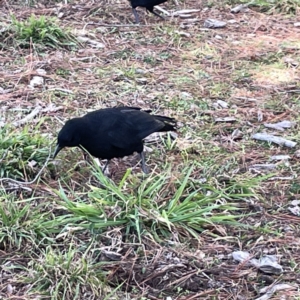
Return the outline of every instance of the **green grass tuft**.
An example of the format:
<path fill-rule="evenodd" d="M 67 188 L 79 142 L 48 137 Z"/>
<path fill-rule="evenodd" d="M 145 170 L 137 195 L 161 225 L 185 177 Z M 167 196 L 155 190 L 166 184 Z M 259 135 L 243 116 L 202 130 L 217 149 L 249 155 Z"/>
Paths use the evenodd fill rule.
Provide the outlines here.
<path fill-rule="evenodd" d="M 27 180 L 34 177 L 39 170 L 40 167 L 44 164 L 49 153 L 49 142 L 47 136 L 40 134 L 38 130 L 38 126 L 34 129 L 34 133 L 26 126 L 20 130 L 19 128 L 14 128 L 9 126 L 0 127 L 0 177 L 7 177 L 15 179 Z"/>
<path fill-rule="evenodd" d="M 137 234 L 141 243 L 143 235 L 148 234 L 155 237 L 159 240 L 163 237 L 167 237 L 176 232 L 188 231 L 195 236 L 209 226 L 213 226 L 217 224 L 228 224 L 237 226 L 241 225 L 235 220 L 239 216 L 234 212 L 239 209 L 234 202 L 254 197 L 253 186 L 258 182 L 249 180 L 249 188 L 238 187 L 236 182 L 222 189 L 203 184 L 191 177 L 193 166 L 182 170 L 183 177 L 177 178 L 173 177 L 170 169 L 158 175 L 152 174 L 141 182 L 132 184 L 130 180 L 130 171 L 128 170 L 118 186 L 103 174 L 100 169 L 94 169 L 94 175 L 102 187 L 90 186 L 91 190 L 87 194 L 79 195 L 74 194 L 71 190 L 67 191 L 69 198 L 63 189 L 56 192 L 62 200 L 59 204 L 81 221 L 79 227 L 92 229 L 100 232 L 106 228 L 114 226 L 121 226 L 126 234 L 132 233 Z"/>
<path fill-rule="evenodd" d="M 55 18 L 49 18 L 44 16 L 36 17 L 35 15 L 31 15 L 28 19 L 24 21 L 18 21 L 14 15 L 12 15 L 12 28 L 15 34 L 15 39 L 20 47 L 29 48 L 32 42 L 36 47 L 41 48 L 49 47 L 54 49 L 59 48 L 67 48 L 71 49 L 77 47 L 77 42 L 75 38 L 72 34 L 65 31 L 65 29 L 59 27 Z"/>

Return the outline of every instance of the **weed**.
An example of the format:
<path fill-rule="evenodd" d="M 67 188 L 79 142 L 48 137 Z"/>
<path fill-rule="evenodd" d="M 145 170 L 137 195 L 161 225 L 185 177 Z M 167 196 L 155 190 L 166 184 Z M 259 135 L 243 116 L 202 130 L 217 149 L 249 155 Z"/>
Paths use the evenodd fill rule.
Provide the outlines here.
<path fill-rule="evenodd" d="M 39 133 L 32 134 L 32 132 L 27 125 L 21 130 L 9 126 L 0 127 L 0 155 L 1 159 L 0 164 L 0 176 L 2 177 L 16 178 L 26 180 L 36 174 L 38 170 L 44 163 L 49 153 L 49 143 L 47 137 Z M 38 132 L 39 125 L 34 129 Z"/>
<path fill-rule="evenodd" d="M 86 260 L 87 253 L 81 253 L 74 244 L 70 243 L 69 247 L 64 251 L 53 250 L 51 247 L 46 247 L 39 256 L 39 259 L 31 260 L 30 267 L 34 269 L 34 271 L 30 277 L 20 279 L 23 281 L 31 284 L 30 292 L 39 292 L 49 296 L 53 299 L 81 299 L 80 294 L 85 293 L 90 293 L 97 297 L 101 297 L 102 291 L 101 284 L 102 286 L 105 273 L 96 265 L 89 265 Z"/>
<path fill-rule="evenodd" d="M 239 196 L 236 188 L 228 187 L 224 190 L 216 190 L 214 187 L 204 186 L 199 182 L 193 180 L 190 184 L 192 168 L 182 170 L 184 177 L 176 179 L 172 177 L 170 171 L 159 175 L 152 175 L 144 180 L 137 189 L 130 186 L 129 177 L 129 172 L 126 173 L 118 186 L 114 184 L 111 180 L 104 176 L 99 169 L 95 169 L 94 175 L 103 186 L 103 188 L 91 187 L 91 192 L 88 193 L 88 202 L 85 197 L 77 197 L 76 201 L 70 201 L 65 193 L 62 189 L 56 192 L 64 202 L 60 202 L 66 209 L 72 212 L 76 217 L 80 216 L 91 224 L 82 224 L 83 228 L 103 229 L 113 226 L 123 226 L 125 232 L 136 233 L 141 241 L 143 235 L 147 232 L 151 235 L 157 236 L 161 239 L 161 235 L 167 237 L 170 233 L 185 230 L 195 235 L 203 230 L 203 226 L 225 223 L 239 225 L 235 220 L 236 216 L 229 213 L 235 210 L 234 203 L 218 204 L 218 199 L 224 197 L 230 201 L 230 199 L 239 199 Z M 245 192 L 243 191 L 240 198 L 245 197 Z M 248 197 L 254 196 L 249 192 L 247 192 Z M 172 188 L 166 189 L 170 184 Z M 164 199 L 168 199 L 167 203 Z M 226 211 L 225 215 L 222 211 Z"/>
<path fill-rule="evenodd" d="M 31 43 L 35 46 L 39 48 L 49 47 L 52 48 L 75 48 L 77 44 L 75 37 L 68 33 L 63 29 L 58 26 L 55 18 L 47 18 L 44 16 L 36 17 L 35 15 L 31 15 L 27 20 L 23 21 L 18 21 L 15 16 L 12 15 L 12 28 L 15 33 L 15 39 L 20 47 L 29 48 Z"/>
<path fill-rule="evenodd" d="M 176 118 L 178 122 L 177 139 L 172 141 L 171 135 L 145 140 L 152 152 L 147 161 L 152 170 L 151 175 L 140 174 L 139 168 L 125 169 L 137 163 L 137 156 L 114 160 L 110 166 L 111 179 L 104 176 L 96 165 L 91 166 L 85 162 L 79 149 L 70 149 L 47 167 L 60 169 L 59 176 L 42 176 L 37 183 L 16 187 L 3 182 L 0 193 L 0 229 L 1 281 L 0 298 L 106 300 L 165 298 L 189 298 L 234 299 L 242 295 L 249 300 L 257 297 L 255 286 L 268 285 L 270 280 L 251 272 L 250 280 L 240 280 L 252 269 L 248 263 L 234 261 L 231 254 L 235 250 L 247 251 L 257 258 L 265 253 L 278 255 L 285 272 L 280 275 L 271 273 L 274 280 L 290 281 L 298 275 L 299 247 L 294 241 L 299 234 L 296 202 L 300 195 L 298 146 L 292 149 L 251 139 L 254 132 L 264 131 L 297 141 L 300 136 L 298 126 L 279 131 L 265 128 L 263 124 L 288 120 L 299 123 L 299 43 L 296 13 L 299 9 L 299 0 L 240 0 L 208 1 L 180 0 L 177 8 L 171 0 L 164 3 L 167 10 L 198 9 L 187 17 L 172 17 L 162 21 L 154 17 L 145 18 L 145 25 L 123 24 L 130 7 L 126 1 L 118 1 L 113 5 L 81 3 L 79 8 L 71 0 L 58 7 L 55 0 L 47 1 L 47 8 L 37 1 L 8 1 L 1 9 L 0 44 L 1 48 L 0 83 L 1 113 L 12 112 L 14 120 L 18 120 L 21 113 L 38 103 L 42 105 L 50 103 L 59 108 L 43 117 L 38 125 L 21 127 L 5 126 L 0 128 L 0 176 L 29 181 L 39 171 L 49 153 L 49 136 L 56 136 L 60 122 L 96 109 L 121 105 L 136 106 Z M 77 52 L 78 43 L 67 27 L 86 33 L 89 38 L 105 44 L 101 51 L 88 42 Z M 42 87 L 27 88 L 28 80 L 36 68 L 46 69 L 47 79 Z M 212 18 L 229 21 L 223 29 L 203 28 L 202 20 Z M 282 162 L 272 160 L 274 174 L 256 166 L 270 164 L 270 156 L 287 155 L 291 158 Z M 298 297 L 298 290 L 277 290 L 278 298 Z M 229 10 L 240 3 L 248 3 L 250 8 L 233 15 Z M 51 7 L 57 7 L 62 16 L 59 20 L 42 15 L 56 13 Z M 228 123 L 215 120 L 233 116 L 236 122 Z M 38 5 L 32 17 L 30 4 Z"/>

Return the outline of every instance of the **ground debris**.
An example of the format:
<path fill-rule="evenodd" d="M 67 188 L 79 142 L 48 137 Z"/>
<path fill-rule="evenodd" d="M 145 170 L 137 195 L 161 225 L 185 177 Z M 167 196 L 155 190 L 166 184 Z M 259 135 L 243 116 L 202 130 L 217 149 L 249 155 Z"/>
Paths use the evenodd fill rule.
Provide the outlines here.
<path fill-rule="evenodd" d="M 284 290 L 294 290 L 298 289 L 298 286 L 294 285 L 286 284 L 282 283 L 284 284 L 279 284 L 273 285 L 260 289 L 260 294 L 261 294 L 265 293 L 266 294 L 260 297 L 255 299 L 256 300 L 266 300 L 270 299 L 273 295 L 275 293 Z"/>
<path fill-rule="evenodd" d="M 284 129 L 289 128 L 290 128 L 296 125 L 296 123 L 294 122 L 289 121 L 285 120 L 286 121 L 282 121 L 274 124 L 265 123 L 264 125 L 265 127 L 275 129 L 280 131 L 284 131 Z"/>
<path fill-rule="evenodd" d="M 296 146 L 298 144 L 295 142 L 291 141 L 284 138 L 280 137 L 265 133 L 257 133 L 253 135 L 252 138 L 255 139 L 263 141 L 271 142 L 279 145 L 288 147 L 292 148 Z"/>
<path fill-rule="evenodd" d="M 277 263 L 277 259 L 276 256 L 272 255 L 266 255 L 260 258 L 261 259 L 252 258 L 249 252 L 241 251 L 236 251 L 232 253 L 232 257 L 236 260 L 243 264 L 254 266 L 263 272 L 269 274 L 280 274 L 283 272 L 283 268 Z"/>
<path fill-rule="evenodd" d="M 137 166 L 139 158 L 112 161 L 112 180 L 116 180 L 133 197 L 125 199 L 129 206 L 139 195 L 135 214 L 126 215 L 112 196 L 97 199 L 97 208 L 105 206 L 104 223 L 109 221 L 112 210 L 124 215 L 125 225 L 102 228 L 89 215 L 95 207 L 87 193 L 92 185 L 99 185 L 91 175 L 90 167 L 81 157 L 80 151 L 69 149 L 72 154 L 62 158 L 64 166 L 58 180 L 56 163 L 50 161 L 49 166 L 36 183 L 2 181 L 1 255 L 2 265 L 0 295 L 3 299 L 45 299 L 53 290 L 67 299 L 151 299 L 189 300 L 194 299 L 258 299 L 296 299 L 298 295 L 299 272 L 295 266 L 299 265 L 299 194 L 300 151 L 295 144 L 299 135 L 299 17 L 299 8 L 295 8 L 295 13 L 279 12 L 277 2 L 267 4 L 274 7 L 270 13 L 261 10 L 260 2 L 253 10 L 241 6 L 236 8 L 223 1 L 211 0 L 208 7 L 206 1 L 192 0 L 179 1 L 180 9 L 170 0 L 154 9 L 160 9 L 167 16 L 164 21 L 146 13 L 143 8 L 137 8 L 145 17 L 140 25 L 133 24 L 131 9 L 128 1 L 36 1 L 29 2 L 6 0 L 0 12 L 3 27 L 0 31 L 1 42 L 0 69 L 0 125 L 14 123 L 17 127 L 11 126 L 13 131 L 20 132 L 21 126 L 28 127 L 30 134 L 41 133 L 49 138 L 49 144 L 53 142 L 61 122 L 99 108 L 129 105 L 176 117 L 181 123 L 176 140 L 156 134 L 145 146 L 152 154 L 148 161 L 157 179 L 170 167 L 169 180 L 148 204 L 142 192 L 158 188 L 140 174 Z M 225 205 L 221 213 L 232 215 L 226 210 L 233 206 L 240 226 L 232 226 L 231 222 L 198 228 L 193 221 L 184 224 L 179 220 L 171 233 L 157 226 L 155 231 L 139 218 L 140 203 L 151 210 L 160 209 L 163 213 L 170 204 L 170 197 L 177 192 L 175 186 L 180 186 L 179 176 L 188 164 L 196 168 L 186 184 L 193 204 L 220 190 L 231 192 L 217 199 Z M 15 38 L 9 31 L 12 13 L 19 20 L 24 20 L 31 15 L 59 17 L 58 25 L 65 30 L 71 29 L 77 40 L 81 37 L 88 37 L 78 50 L 72 51 L 45 47 L 40 53 L 33 40 L 28 49 L 15 46 Z M 251 254 L 249 260 L 275 254 L 284 272 L 275 272 L 281 268 L 266 267 L 267 273 L 248 263 L 247 259 L 237 262 L 231 255 L 237 248 Z M 262 127 L 272 137 L 268 144 L 252 140 L 252 135 Z M 69 201 L 69 209 L 57 196 L 61 189 Z M 68 269 L 59 267 L 70 259 L 69 269 L 76 268 L 68 279 Z M 96 283 L 93 291 L 101 290 L 101 296 L 87 290 L 90 282 Z M 291 283 L 291 288 L 272 290 L 278 284 Z M 14 250 L 19 235 L 21 251 L 16 258 Z M 40 76 L 40 84 L 29 88 L 34 76 Z M 167 149 L 159 155 L 151 143 Z M 30 288 L 39 280 L 40 295 Z M 174 207 L 185 204 L 184 198 L 178 197 Z M 88 205 L 87 215 L 78 204 Z M 25 207 L 29 207 L 28 213 L 18 217 Z M 290 0 L 282 9 L 293 8 Z M 46 75 L 38 74 L 37 69 L 46 70 Z M 64 294 L 70 284 L 73 292 Z M 286 128 L 285 120 L 293 125 Z M 76 285 L 84 282 L 82 290 Z M 56 176 L 46 177 L 50 171 Z M 209 27 L 202 26 L 206 19 Z M 118 287 L 116 295 L 110 294 Z M 5 161 L 3 152 L 0 163 Z M 114 247 L 117 240 L 123 241 Z"/>
<path fill-rule="evenodd" d="M 211 19 L 206 19 L 204 22 L 204 27 L 209 28 L 221 28 L 225 27 L 227 23 L 223 21 L 220 21 L 215 19 L 209 18 Z"/>

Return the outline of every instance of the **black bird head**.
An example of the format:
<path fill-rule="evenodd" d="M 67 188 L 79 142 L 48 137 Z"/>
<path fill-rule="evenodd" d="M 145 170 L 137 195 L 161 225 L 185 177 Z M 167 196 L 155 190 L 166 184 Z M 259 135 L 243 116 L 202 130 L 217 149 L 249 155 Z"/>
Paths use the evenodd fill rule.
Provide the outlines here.
<path fill-rule="evenodd" d="M 57 145 L 53 156 L 54 159 L 60 151 L 62 149 L 65 147 L 72 147 L 79 146 L 80 144 L 81 139 L 80 128 L 82 124 L 81 119 L 82 118 L 73 118 L 75 119 L 68 120 L 60 131 L 58 135 L 57 141 Z"/>

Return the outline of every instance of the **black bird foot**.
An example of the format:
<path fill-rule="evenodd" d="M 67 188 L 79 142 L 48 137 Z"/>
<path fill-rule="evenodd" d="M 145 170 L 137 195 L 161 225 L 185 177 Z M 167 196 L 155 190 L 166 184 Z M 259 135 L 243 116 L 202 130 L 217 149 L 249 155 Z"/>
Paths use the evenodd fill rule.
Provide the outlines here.
<path fill-rule="evenodd" d="M 145 174 L 149 174 L 150 172 L 149 173 L 149 168 L 146 166 L 142 166 L 142 170 Z"/>
<path fill-rule="evenodd" d="M 107 159 L 107 160 L 102 170 L 102 172 L 105 176 L 106 174 L 105 172 L 107 168 L 110 161 L 110 159 Z"/>

